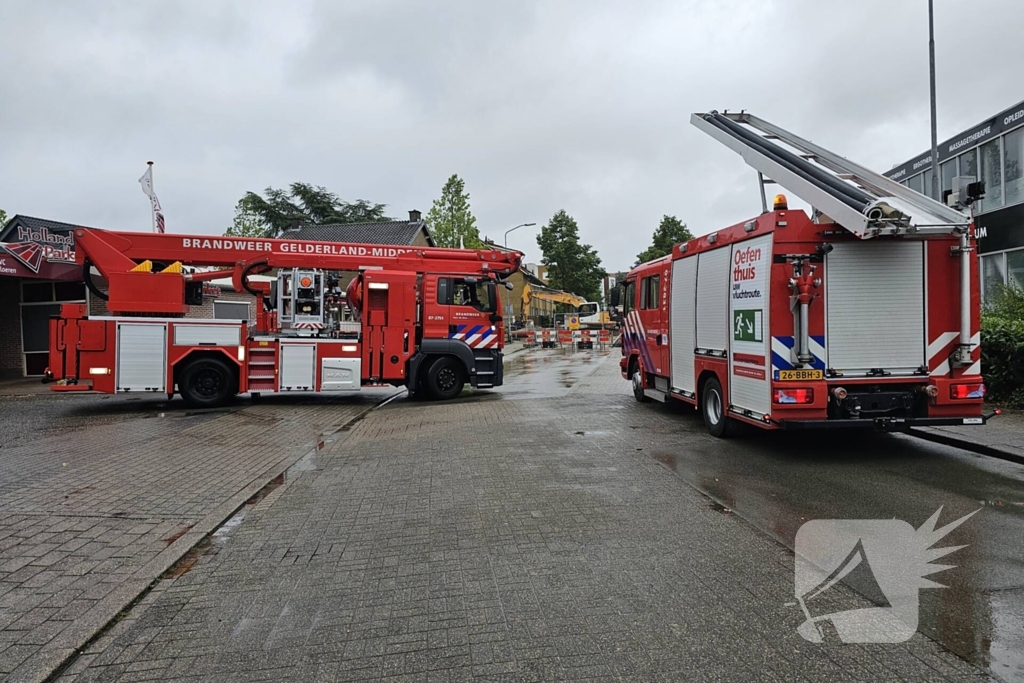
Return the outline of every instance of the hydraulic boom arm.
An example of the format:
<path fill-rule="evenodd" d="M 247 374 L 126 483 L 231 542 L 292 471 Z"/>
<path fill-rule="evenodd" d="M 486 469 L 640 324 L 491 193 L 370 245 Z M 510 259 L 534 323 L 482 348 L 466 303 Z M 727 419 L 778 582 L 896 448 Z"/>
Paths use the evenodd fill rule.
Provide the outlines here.
<path fill-rule="evenodd" d="M 253 292 L 247 281 L 248 275 L 276 268 L 311 268 L 336 271 L 356 271 L 370 269 L 384 269 L 414 272 L 454 273 L 503 278 L 519 269 L 522 256 L 520 252 L 501 252 L 494 250 L 468 250 L 260 238 L 118 232 L 75 228 L 76 261 L 84 266 L 86 282 L 90 284 L 89 267 L 94 266 L 109 282 L 109 311 L 121 313 L 184 313 L 187 309 L 186 284 L 230 276 L 236 285 Z M 185 272 L 181 266 L 221 266 L 222 270 L 194 273 Z M 164 266 L 154 273 L 154 261 Z"/>

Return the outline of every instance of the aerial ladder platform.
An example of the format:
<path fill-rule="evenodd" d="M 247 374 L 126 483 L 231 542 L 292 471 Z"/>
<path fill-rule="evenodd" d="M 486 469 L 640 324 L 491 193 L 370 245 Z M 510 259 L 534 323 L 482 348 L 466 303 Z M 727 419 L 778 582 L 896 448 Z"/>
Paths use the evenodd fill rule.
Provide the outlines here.
<path fill-rule="evenodd" d="M 762 183 L 775 182 L 809 203 L 816 210 L 858 237 L 864 239 L 882 235 L 944 235 L 967 232 L 971 220 L 969 216 L 883 176 L 747 112 L 723 113 L 714 111 L 707 113 L 693 113 L 691 123 L 737 153 L 762 176 Z"/>

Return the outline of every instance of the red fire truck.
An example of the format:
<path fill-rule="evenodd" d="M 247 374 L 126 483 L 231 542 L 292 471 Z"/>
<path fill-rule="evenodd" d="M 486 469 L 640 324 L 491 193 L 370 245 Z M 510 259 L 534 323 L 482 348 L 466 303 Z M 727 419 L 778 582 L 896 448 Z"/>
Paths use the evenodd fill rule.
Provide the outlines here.
<path fill-rule="evenodd" d="M 239 393 L 356 391 L 365 386 L 404 385 L 440 400 L 458 396 L 466 383 L 482 388 L 502 384 L 502 347 L 499 286 L 512 287 L 503 279 L 520 268 L 520 253 L 316 242 L 297 240 L 117 232 L 76 228 L 75 255 L 91 294 L 106 300 L 109 315 L 89 316 L 85 305 L 67 303 L 50 323 L 50 367 L 47 374 L 55 390 L 91 389 L 107 393 L 149 392 L 172 396 L 176 391 L 190 404 L 206 407 L 220 405 Z M 203 283 L 230 276 L 236 291 L 249 291 L 258 302 L 255 321 L 184 318 L 190 306 L 201 304 Z M 276 280 L 255 282 L 251 276 L 276 270 Z M 109 283 L 105 293 L 92 279 L 93 268 Z M 347 306 L 354 321 L 344 321 L 337 313 Z M 347 273 L 352 278 L 344 293 L 341 287 Z"/>
<path fill-rule="evenodd" d="M 770 429 L 861 427 L 900 430 L 919 425 L 982 424 L 992 415 L 983 413 L 984 386 L 981 379 L 979 277 L 971 217 L 962 213 L 984 190 L 973 178 L 956 178 L 944 204 L 925 197 L 746 112 L 727 114 L 693 114 L 693 124 L 737 152 L 760 173 L 763 213 L 758 217 L 675 246 L 671 255 L 634 267 L 624 283 L 625 325 L 620 368 L 638 400 L 680 400 L 698 407 L 711 434 L 725 436 L 738 421 Z M 812 204 L 812 215 L 790 208 L 780 194 L 769 212 L 763 186 L 775 182 Z"/>

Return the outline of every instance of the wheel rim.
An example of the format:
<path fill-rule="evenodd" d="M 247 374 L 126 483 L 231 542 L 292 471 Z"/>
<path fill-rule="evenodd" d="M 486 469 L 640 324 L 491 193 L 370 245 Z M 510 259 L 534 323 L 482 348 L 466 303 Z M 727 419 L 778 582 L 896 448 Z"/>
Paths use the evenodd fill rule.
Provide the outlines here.
<path fill-rule="evenodd" d="M 439 389 L 444 392 L 448 392 L 453 390 L 457 383 L 457 376 L 454 370 L 449 367 L 441 368 L 437 375 L 437 384 Z"/>
<path fill-rule="evenodd" d="M 712 424 L 716 424 L 721 420 L 722 414 L 722 404 L 721 397 L 717 391 L 711 390 L 708 394 L 706 402 L 706 408 L 709 420 Z"/>
<path fill-rule="evenodd" d="M 204 369 L 199 372 L 194 379 L 192 386 L 194 393 L 203 398 L 212 398 L 218 396 L 222 390 L 224 385 L 224 380 L 220 372 L 213 369 Z"/>
<path fill-rule="evenodd" d="M 633 390 L 635 394 L 640 395 L 643 391 L 642 381 L 641 376 L 639 371 L 635 371 L 632 377 L 632 382 Z"/>

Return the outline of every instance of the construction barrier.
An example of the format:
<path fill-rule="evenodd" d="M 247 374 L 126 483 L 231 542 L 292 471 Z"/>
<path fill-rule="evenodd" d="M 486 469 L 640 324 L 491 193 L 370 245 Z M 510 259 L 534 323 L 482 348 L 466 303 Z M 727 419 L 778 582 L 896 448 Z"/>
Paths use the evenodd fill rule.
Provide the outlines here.
<path fill-rule="evenodd" d="M 604 329 L 599 331 L 598 338 L 599 344 L 603 347 L 607 347 L 611 342 L 611 335 L 610 330 Z"/>
<path fill-rule="evenodd" d="M 587 329 L 580 330 L 580 335 L 577 341 L 577 348 L 584 349 L 582 348 L 593 349 L 593 343 L 591 330 Z"/>
<path fill-rule="evenodd" d="M 541 332 L 542 348 L 553 348 L 556 344 L 555 329 L 542 329 Z"/>
<path fill-rule="evenodd" d="M 536 330 L 528 330 L 525 336 L 524 345 L 532 347 L 536 345 L 537 341 L 536 334 Z"/>
<path fill-rule="evenodd" d="M 573 336 L 573 332 L 569 330 L 558 330 L 557 335 L 557 339 L 559 344 L 564 346 L 566 345 L 570 345 L 574 342 Z"/>

